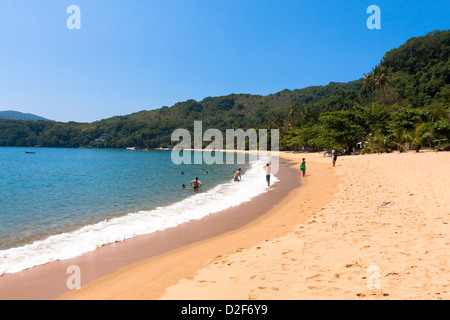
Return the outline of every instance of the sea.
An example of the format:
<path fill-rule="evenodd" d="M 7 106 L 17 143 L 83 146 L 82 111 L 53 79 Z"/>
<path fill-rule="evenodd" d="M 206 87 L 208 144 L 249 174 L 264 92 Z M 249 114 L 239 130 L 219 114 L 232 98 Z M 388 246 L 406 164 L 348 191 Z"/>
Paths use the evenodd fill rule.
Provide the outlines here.
<path fill-rule="evenodd" d="M 224 164 L 173 164 L 170 150 L 156 150 L 96 149 L 92 148 L 80 149 L 0 147 L 0 275 L 17 272 L 54 261 L 76 257 L 105 245 L 172 227 L 219 212 L 227 208 L 241 204 L 268 190 L 263 166 L 269 159 L 264 157 L 256 159 L 247 156 L 244 164 L 238 164 L 236 153 L 233 164 L 227 164 L 225 153 L 217 152 L 215 158 L 222 157 Z M 203 184 L 198 192 L 190 187 L 190 182 L 197 177 Z M 233 181 L 234 174 L 239 167 L 242 168 L 242 182 Z M 276 176 L 272 176 L 271 184 L 279 181 Z M 194 163 L 195 152 L 190 153 Z"/>

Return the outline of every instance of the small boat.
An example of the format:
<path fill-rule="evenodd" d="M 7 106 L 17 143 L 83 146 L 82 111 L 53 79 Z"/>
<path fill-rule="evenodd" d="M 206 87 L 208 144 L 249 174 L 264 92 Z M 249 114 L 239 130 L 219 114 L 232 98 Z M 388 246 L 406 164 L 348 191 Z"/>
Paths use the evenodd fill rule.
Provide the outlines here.
<path fill-rule="evenodd" d="M 136 151 L 136 148 L 134 147 L 127 147 L 126 150 L 135 151 Z"/>
<path fill-rule="evenodd" d="M 33 152 L 25 151 L 26 154 L 36 154 L 36 152 Z"/>

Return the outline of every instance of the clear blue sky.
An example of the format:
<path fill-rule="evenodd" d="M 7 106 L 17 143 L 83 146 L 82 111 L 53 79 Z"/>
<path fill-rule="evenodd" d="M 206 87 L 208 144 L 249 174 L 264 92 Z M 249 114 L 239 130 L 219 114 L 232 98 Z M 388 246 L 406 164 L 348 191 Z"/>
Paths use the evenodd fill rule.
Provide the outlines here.
<path fill-rule="evenodd" d="M 385 52 L 399 46 L 411 37 L 420 36 L 437 29 L 449 30 L 450 1 L 356 0 L 113 0 L 0 0 L 0 110 L 13 110 L 32 113 L 59 121 L 90 122 L 104 118 L 172 105 L 176 102 L 235 93 L 267 94 L 314 85 L 325 85 L 331 82 L 346 82 L 360 78 L 381 60 Z M 81 30 L 70 30 L 66 27 L 67 9 L 73 3 L 81 8 Z M 379 5 L 381 12 L 381 30 L 369 30 L 366 25 L 368 5 Z"/>

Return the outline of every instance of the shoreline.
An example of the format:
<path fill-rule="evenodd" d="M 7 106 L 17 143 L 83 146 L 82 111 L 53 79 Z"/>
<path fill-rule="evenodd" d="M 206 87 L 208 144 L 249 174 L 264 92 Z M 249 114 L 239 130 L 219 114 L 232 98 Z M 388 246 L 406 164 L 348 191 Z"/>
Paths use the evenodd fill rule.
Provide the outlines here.
<path fill-rule="evenodd" d="M 218 257 L 206 267 L 198 270 L 193 277 L 187 278 L 168 288 L 161 299 L 175 300 L 188 298 L 192 300 L 204 299 L 273 300 L 450 300 L 450 234 L 449 230 L 450 218 L 450 172 L 448 168 L 450 152 L 423 151 L 419 153 L 413 152 L 385 154 L 376 154 L 339 157 L 332 172 L 338 176 L 338 185 L 332 189 L 333 199 L 320 207 L 298 203 L 295 207 L 280 206 L 278 214 L 286 210 L 307 210 L 312 214 L 305 221 L 294 226 L 292 231 L 287 234 L 242 250 Z M 305 155 L 308 170 L 314 165 L 322 163 L 327 165 L 326 170 L 331 166 L 330 159 Z M 310 176 L 305 189 L 324 194 L 329 193 L 323 188 L 331 177 L 323 179 L 319 188 L 315 188 Z"/>
<path fill-rule="evenodd" d="M 304 180 L 300 176 L 298 168 L 298 155 L 287 153 L 280 157 L 280 172 L 287 172 L 291 180 L 303 183 L 297 185 L 270 207 L 264 206 L 264 214 L 254 219 L 242 226 L 219 235 L 190 244 L 149 259 L 145 259 L 127 266 L 83 286 L 81 290 L 74 290 L 57 298 L 70 300 L 75 299 L 83 300 L 96 299 L 163 299 L 167 289 L 186 279 L 192 279 L 199 270 L 230 254 L 242 252 L 260 243 L 266 243 L 292 232 L 297 225 L 305 222 L 312 216 L 312 211 L 324 205 L 332 200 L 333 191 L 338 181 L 331 167 L 327 164 L 318 163 L 312 166 Z M 183 295 L 180 299 L 195 299 L 195 292 L 190 292 Z M 322 194 L 312 194 L 311 190 L 321 188 Z M 249 204 L 253 211 L 258 202 L 252 200 Z M 302 209 L 298 210 L 299 197 L 305 201 L 300 202 Z M 280 182 L 284 180 L 280 176 Z M 310 176 L 315 177 L 309 180 Z"/>
<path fill-rule="evenodd" d="M 91 281 L 82 281 L 82 290 L 73 290 L 54 298 L 69 300 L 111 299 L 192 300 L 297 300 L 321 299 L 354 300 L 368 299 L 385 300 L 450 299 L 450 235 L 448 227 L 450 223 L 450 191 L 448 187 L 450 152 L 421 151 L 416 152 L 341 156 L 333 168 L 329 157 L 318 154 L 280 152 L 280 171 L 288 174 L 289 178 L 301 183 L 280 196 L 268 197 L 275 200 L 271 206 L 260 205 L 263 214 L 236 228 L 179 246 L 149 258 L 139 257 L 139 252 L 129 252 L 134 260 Z M 114 249 L 118 255 L 123 244 L 111 245 L 103 258 L 111 259 Z M 302 157 L 306 158 L 307 176 L 302 178 L 298 166 Z M 93 267 L 101 265 L 101 255 L 91 261 Z M 260 202 L 251 200 L 248 204 L 251 212 Z M 242 205 L 234 208 L 239 217 L 244 211 Z M 197 221 L 204 228 L 207 224 Z"/>
<path fill-rule="evenodd" d="M 80 267 L 81 274 L 82 290 L 84 285 L 115 272 L 119 269 L 146 259 L 161 255 L 187 245 L 220 235 L 234 229 L 239 228 L 262 215 L 290 190 L 298 185 L 299 181 L 291 178 L 289 164 L 285 162 L 283 168 L 277 175 L 279 179 L 283 179 L 283 184 L 277 183 L 268 191 L 238 206 L 229 208 L 200 219 L 190 221 L 178 226 L 170 228 L 147 235 L 137 236 L 127 240 L 104 246 L 78 257 L 49 263 L 16 273 L 6 274 L 0 277 L 0 299 L 54 299 L 65 294 L 69 295 L 73 293 L 67 289 L 66 282 L 70 276 L 67 272 L 68 266 L 75 265 Z"/>

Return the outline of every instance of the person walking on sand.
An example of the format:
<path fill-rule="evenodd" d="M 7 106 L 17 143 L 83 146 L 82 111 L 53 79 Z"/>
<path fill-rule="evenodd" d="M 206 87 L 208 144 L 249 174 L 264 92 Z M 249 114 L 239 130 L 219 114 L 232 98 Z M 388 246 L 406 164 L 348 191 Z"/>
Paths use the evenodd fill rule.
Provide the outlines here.
<path fill-rule="evenodd" d="M 271 170 L 270 163 L 267 163 L 265 167 L 264 168 L 266 171 L 266 177 L 267 185 L 270 186 L 270 184 Z"/>
<path fill-rule="evenodd" d="M 234 177 L 234 181 L 241 181 L 241 169 L 240 167 L 236 173 L 235 173 Z"/>
<path fill-rule="evenodd" d="M 195 190 L 198 190 L 202 185 L 201 181 L 198 180 L 198 177 L 196 177 L 194 181 L 193 179 L 190 183 L 191 187 Z"/>
<path fill-rule="evenodd" d="M 301 166 L 300 164 L 300 169 L 303 173 L 303 177 L 305 177 L 306 169 L 306 162 L 304 157 L 302 160 Z"/>
<path fill-rule="evenodd" d="M 332 158 L 332 163 L 334 167 L 337 159 L 338 154 L 337 156 L 337 151 L 333 149 L 331 154 Z"/>

